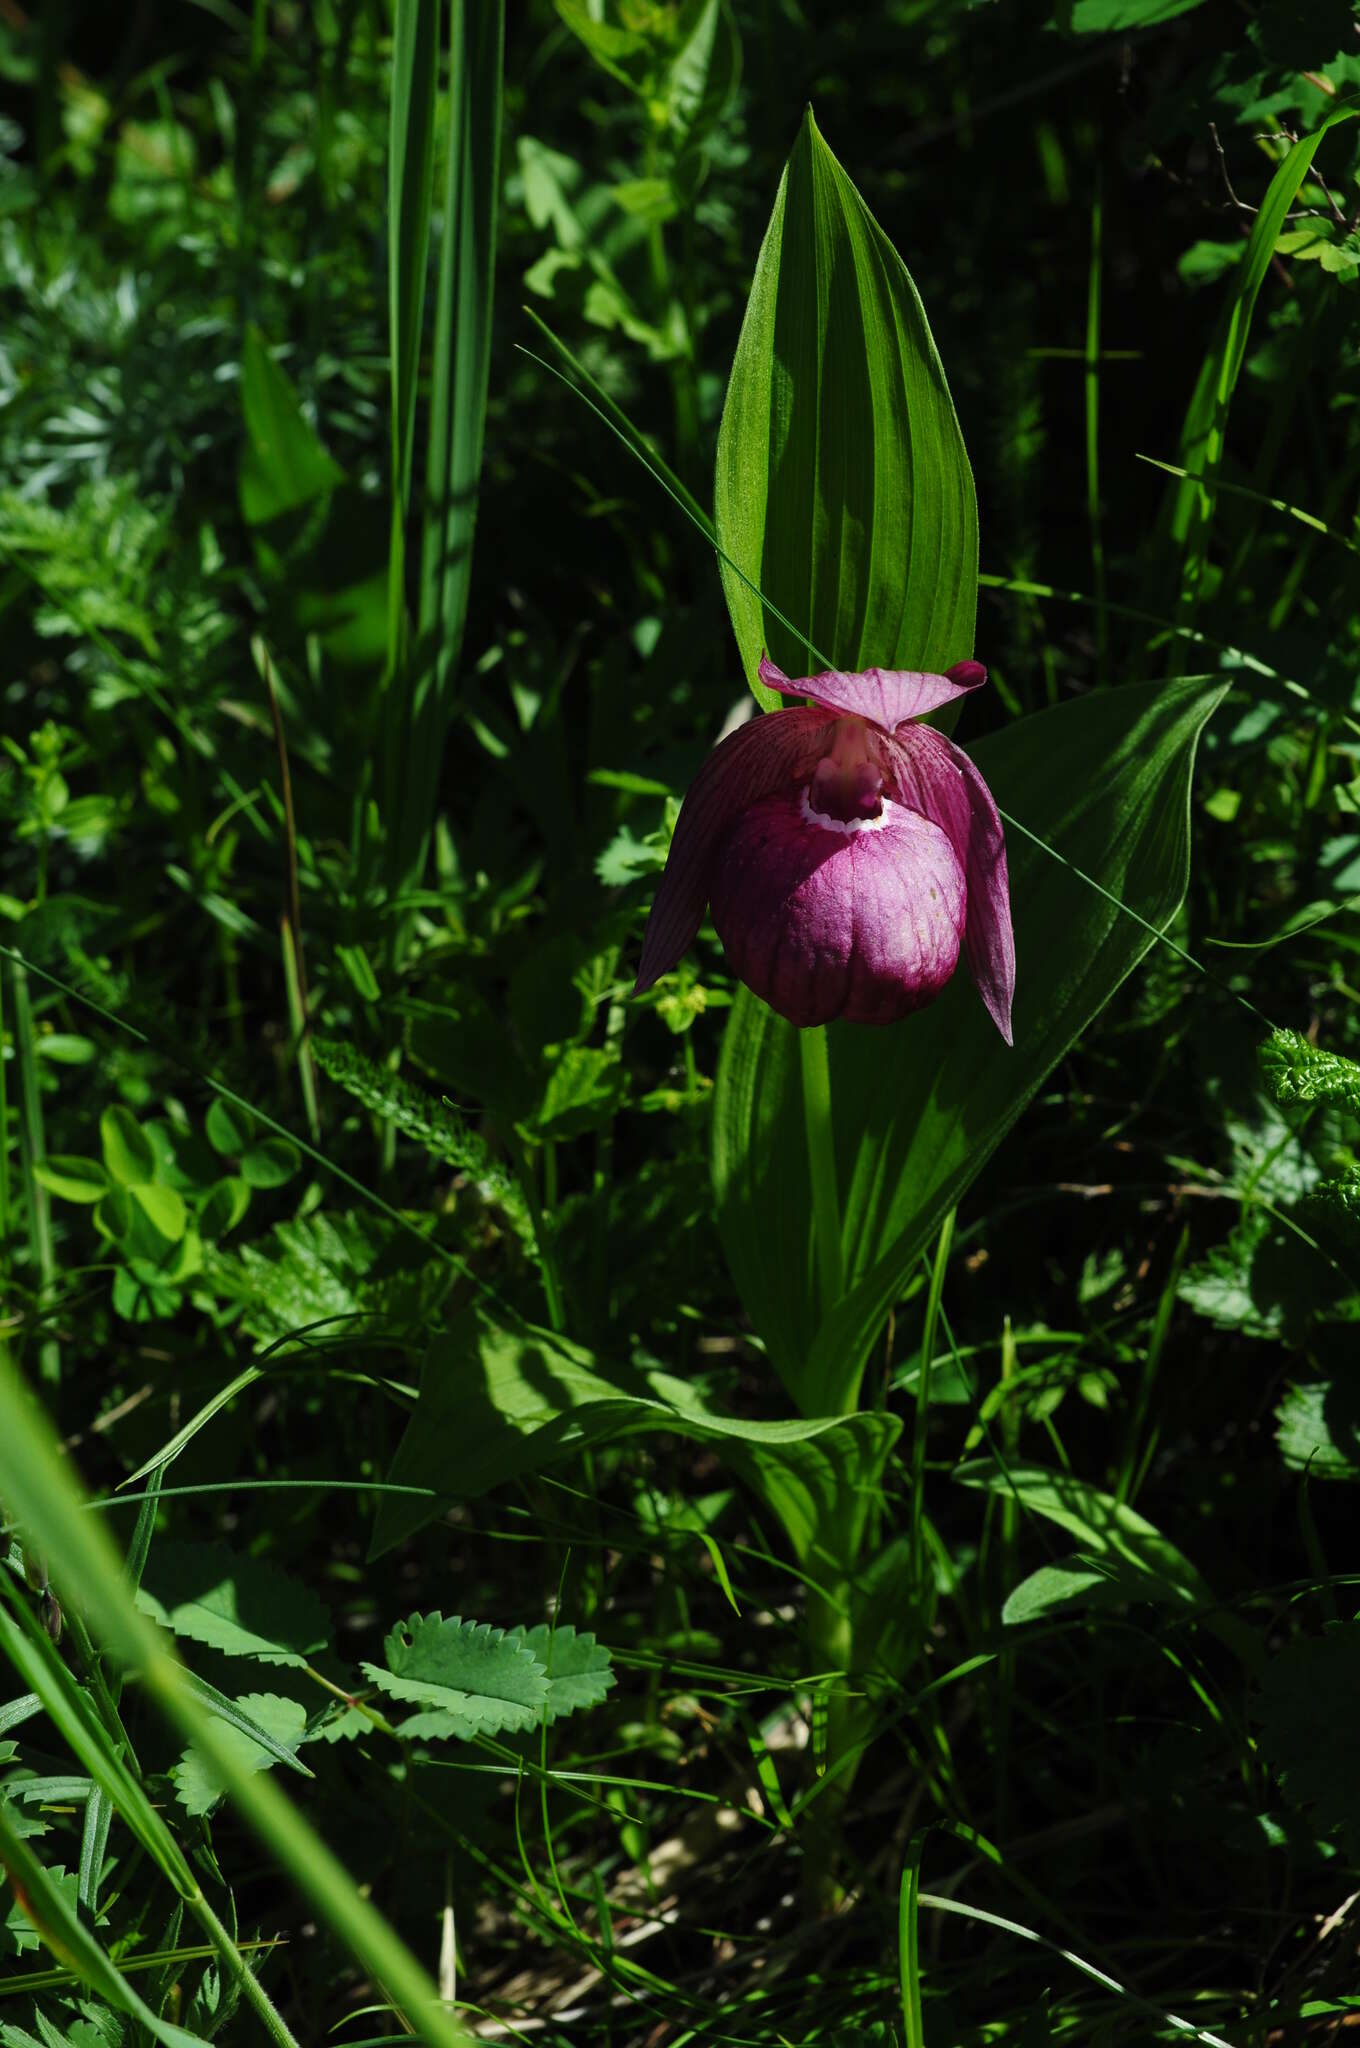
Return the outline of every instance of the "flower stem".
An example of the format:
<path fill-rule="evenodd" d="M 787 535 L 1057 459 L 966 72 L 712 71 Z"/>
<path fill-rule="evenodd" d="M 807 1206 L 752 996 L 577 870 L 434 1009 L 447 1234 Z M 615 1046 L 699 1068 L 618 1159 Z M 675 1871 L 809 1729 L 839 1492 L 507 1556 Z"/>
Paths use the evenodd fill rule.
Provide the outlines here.
<path fill-rule="evenodd" d="M 824 1025 L 800 1030 L 799 1044 L 819 1286 L 821 1319 L 825 1320 L 838 1304 L 845 1290 L 839 1193 L 835 1152 L 828 1048 Z"/>
<path fill-rule="evenodd" d="M 944 1280 L 952 1242 L 956 1211 L 951 1207 L 942 1221 L 929 1287 L 922 1339 L 920 1371 L 917 1386 L 911 1472 L 912 1487 L 910 1517 L 912 1583 L 919 1586 L 924 1565 L 923 1542 L 923 1498 L 930 1395 L 930 1384 Z"/>

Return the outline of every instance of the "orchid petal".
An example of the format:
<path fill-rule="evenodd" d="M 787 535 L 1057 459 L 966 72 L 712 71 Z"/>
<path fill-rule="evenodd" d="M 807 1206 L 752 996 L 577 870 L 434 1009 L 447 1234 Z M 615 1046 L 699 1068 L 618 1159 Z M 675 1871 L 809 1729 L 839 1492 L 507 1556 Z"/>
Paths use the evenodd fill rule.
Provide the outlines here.
<path fill-rule="evenodd" d="M 959 663 L 945 675 L 871 668 L 861 672 L 828 671 L 812 677 L 791 680 L 766 657 L 760 663 L 759 676 L 768 688 L 790 695 L 805 697 L 834 712 L 859 716 L 889 734 L 906 721 L 918 719 L 980 686 L 986 679 L 986 668 L 973 661 Z"/>
<path fill-rule="evenodd" d="M 744 812 L 723 842 L 712 881 L 712 915 L 731 970 L 752 990 L 795 1026 L 808 1027 L 835 1019 L 881 1026 L 904 1017 L 937 997 L 955 970 L 966 913 L 965 874 L 947 832 L 915 810 L 886 800 L 876 819 L 833 822 L 809 810 L 805 794 L 771 793 Z"/>
<path fill-rule="evenodd" d="M 706 759 L 684 797 L 667 861 L 647 924 L 634 994 L 643 993 L 676 964 L 697 936 L 709 897 L 714 857 L 737 818 L 756 800 L 808 777 L 825 748 L 827 727 L 834 721 L 829 712 L 804 706 L 756 717 L 723 740 Z"/>
<path fill-rule="evenodd" d="M 949 837 L 966 874 L 968 896 L 964 948 L 970 970 L 987 1009 L 1008 1045 L 1012 1043 L 1011 1012 L 1015 978 L 1015 960 L 1004 833 L 998 811 L 984 780 L 968 756 L 932 728 L 913 725 L 879 746 L 880 756 L 901 801 L 939 825 Z"/>

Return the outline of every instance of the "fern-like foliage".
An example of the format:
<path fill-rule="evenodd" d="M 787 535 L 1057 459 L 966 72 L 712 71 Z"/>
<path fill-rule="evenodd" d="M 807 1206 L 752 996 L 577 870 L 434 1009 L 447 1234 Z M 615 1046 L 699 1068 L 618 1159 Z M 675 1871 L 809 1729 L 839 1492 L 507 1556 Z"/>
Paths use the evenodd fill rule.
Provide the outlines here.
<path fill-rule="evenodd" d="M 471 1130 L 455 1112 L 400 1073 L 393 1072 L 341 1041 L 315 1035 L 310 1042 L 316 1063 L 329 1078 L 373 1113 L 389 1121 L 441 1162 L 468 1176 L 484 1200 L 496 1203 L 528 1250 L 535 1250 L 532 1227 L 519 1185 L 492 1156 L 481 1135 Z"/>
<path fill-rule="evenodd" d="M 1360 1117 L 1360 1065 L 1342 1055 L 1316 1048 L 1298 1032 L 1276 1028 L 1260 1050 L 1260 1061 L 1264 1079 L 1275 1100 L 1282 1105 L 1327 1101 L 1337 1103 Z"/>
<path fill-rule="evenodd" d="M 393 1330 L 428 1331 L 452 1283 L 453 1269 L 443 1262 L 403 1265 L 409 1250 L 404 1240 L 394 1243 L 392 1230 L 383 1219 L 364 1213 L 334 1212 L 276 1224 L 269 1238 L 232 1252 L 210 1252 L 204 1265 L 218 1298 L 240 1303 L 239 1327 L 267 1346 L 284 1337 L 329 1325 L 330 1335 L 361 1318 Z"/>
<path fill-rule="evenodd" d="M 1319 1182 L 1314 1191 L 1314 1196 L 1351 1217 L 1360 1219 L 1360 1168 L 1350 1167 L 1344 1173 Z"/>

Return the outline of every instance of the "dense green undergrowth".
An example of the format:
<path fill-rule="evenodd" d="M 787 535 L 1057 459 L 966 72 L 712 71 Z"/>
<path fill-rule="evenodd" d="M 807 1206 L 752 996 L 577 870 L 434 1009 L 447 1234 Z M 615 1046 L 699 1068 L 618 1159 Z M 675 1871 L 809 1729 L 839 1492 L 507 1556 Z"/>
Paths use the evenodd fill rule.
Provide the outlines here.
<path fill-rule="evenodd" d="M 1344 2038 L 1356 1986 L 1360 1196 L 1359 381 L 1354 353 L 1360 60 L 1348 7 L 895 1 L 847 12 L 782 0 L 549 0 L 447 9 L 368 0 L 147 11 L 119 29 L 72 1 L 0 19 L 0 1276 L 0 2044 L 495 2037 L 565 2043 L 1290 2044 Z M 704 520 L 736 551 L 750 502 L 712 486 L 727 379 L 781 171 L 834 158 L 920 287 L 976 480 L 982 693 L 958 728 L 1012 816 L 1020 1000 L 1075 956 L 1050 1038 L 1000 1069 L 963 981 L 920 1020 L 829 1042 L 856 1237 L 839 1320 L 812 1258 L 799 1072 L 774 1021 L 733 984 L 712 929 L 646 997 L 632 997 L 642 928 L 685 785 L 744 697 L 764 614 L 734 638 Z"/>

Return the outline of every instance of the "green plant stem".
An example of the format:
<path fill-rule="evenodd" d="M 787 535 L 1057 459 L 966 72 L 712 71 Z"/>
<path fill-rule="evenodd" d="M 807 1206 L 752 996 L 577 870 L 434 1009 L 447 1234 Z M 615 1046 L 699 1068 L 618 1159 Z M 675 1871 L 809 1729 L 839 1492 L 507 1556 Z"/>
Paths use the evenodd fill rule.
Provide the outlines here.
<path fill-rule="evenodd" d="M 920 1370 L 917 1387 L 911 1463 L 910 1546 L 910 1585 L 919 1589 L 924 1562 L 923 1530 L 923 1499 L 932 1369 L 945 1274 L 953 1236 L 956 1212 L 952 1207 L 942 1220 L 930 1281 L 922 1337 Z"/>
<path fill-rule="evenodd" d="M 7 1064 L 5 1059 L 4 994 L 4 965 L 0 962 L 0 1270 L 8 1280 L 9 1270 L 6 1248 L 8 1242 L 10 1201 L 9 1174 Z"/>
<path fill-rule="evenodd" d="M 29 1220 L 30 1247 L 37 1276 L 36 1302 L 40 1310 L 50 1301 L 54 1290 L 55 1266 L 52 1241 L 49 1196 L 37 1177 L 36 1169 L 45 1160 L 45 1142 L 33 1023 L 26 969 L 16 960 L 11 960 L 11 981 L 14 1004 L 14 1031 L 19 1070 L 23 1173 Z M 54 1336 L 44 1336 L 39 1345 L 39 1371 L 44 1383 L 55 1384 L 61 1377 L 60 1349 Z"/>
<path fill-rule="evenodd" d="M 1148 1428 L 1152 1395 L 1177 1298 L 1180 1278 L 1189 1247 L 1190 1233 L 1187 1225 L 1178 1242 L 1169 1274 L 1161 1295 L 1146 1349 L 1133 1414 L 1125 1434 L 1125 1451 L 1114 1495 L 1121 1504 L 1130 1504 L 1135 1499 L 1156 1447 L 1158 1430 Z"/>
<path fill-rule="evenodd" d="M 800 1030 L 799 1043 L 807 1146 L 812 1197 L 815 1247 L 820 1288 L 820 1313 L 825 1321 L 844 1295 L 844 1272 L 839 1191 L 835 1151 L 828 1049 L 824 1025 Z"/>
<path fill-rule="evenodd" d="M 899 1900 L 899 1972 L 906 2048 L 926 2048 L 919 1977 L 919 1932 L 918 1917 L 921 1857 L 926 1835 L 923 1831 L 914 1836 L 909 1846 L 901 1880 Z"/>
<path fill-rule="evenodd" d="M 862 1721 L 862 1702 L 851 1698 L 848 1690 L 854 1657 L 851 1583 L 847 1577 L 810 1592 L 805 1628 L 805 1647 L 814 1670 L 833 1675 L 826 1710 L 825 1755 L 829 1781 L 822 1785 L 808 1805 L 801 1827 L 805 1894 L 814 1911 L 828 1912 L 839 1902 L 841 1891 L 836 1873 L 841 1845 L 843 1817 L 858 1763 L 849 1753 Z"/>
<path fill-rule="evenodd" d="M 506 1141 L 524 1199 L 538 1253 L 550 1327 L 556 1334 L 564 1334 L 566 1326 L 565 1306 L 549 1226 L 539 1194 L 534 1169 L 526 1147 L 517 1134 L 509 1134 Z"/>
<path fill-rule="evenodd" d="M 1015 1650 L 1008 1648 L 1000 1652 L 997 1662 L 995 1750 L 996 1754 L 998 1839 L 1004 1842 L 1008 1837 L 1011 1802 L 1010 1750 L 1015 1678 Z M 1001 1497 L 999 1509 L 1000 1528 L 996 1626 L 1000 1628 L 1000 1612 L 1008 1588 L 1014 1583 L 1014 1556 L 1019 1524 L 1019 1504 L 1013 1491 L 1008 1489 Z M 1004 1397 L 999 1418 L 1005 1458 L 1009 1466 L 1017 1455 L 1021 1420 L 1014 1396 Z M 1004 1387 L 1014 1377 L 1018 1368 L 1017 1348 L 1009 1315 L 1004 1322 L 1001 1347 L 1001 1379 Z"/>
<path fill-rule="evenodd" d="M 1085 420 L 1088 511 L 1097 630 L 1097 678 L 1103 684 L 1109 681 L 1109 643 L 1106 576 L 1099 480 L 1099 398 L 1101 351 L 1102 257 L 1102 193 L 1099 173 L 1092 202 L 1085 363 Z"/>

